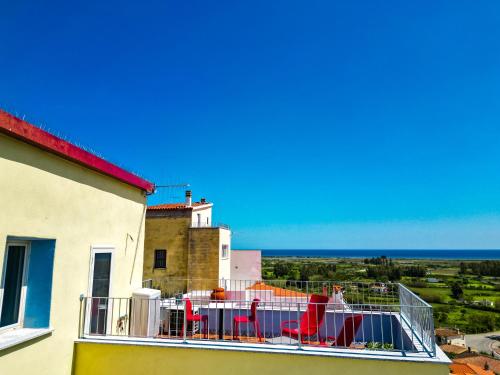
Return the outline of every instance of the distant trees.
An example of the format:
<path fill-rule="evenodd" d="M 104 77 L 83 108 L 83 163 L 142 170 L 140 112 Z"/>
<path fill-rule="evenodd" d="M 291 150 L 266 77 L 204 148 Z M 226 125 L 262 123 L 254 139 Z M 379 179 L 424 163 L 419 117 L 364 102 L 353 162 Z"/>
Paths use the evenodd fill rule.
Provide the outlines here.
<path fill-rule="evenodd" d="M 477 313 L 469 315 L 467 321 L 468 325 L 467 332 L 487 332 L 496 330 L 500 325 L 500 319 L 496 318 L 494 314 L 484 314 Z"/>
<path fill-rule="evenodd" d="M 402 268 L 402 273 L 404 276 L 415 277 L 425 277 L 427 273 L 426 269 L 424 267 L 420 266 L 416 265 L 418 266 L 411 266 Z"/>
<path fill-rule="evenodd" d="M 451 290 L 452 294 L 455 299 L 461 299 L 463 296 L 463 290 L 459 283 L 453 283 L 451 286 Z"/>
<path fill-rule="evenodd" d="M 383 265 L 379 266 L 370 266 L 366 268 L 367 277 L 374 279 L 378 281 L 384 281 L 388 280 L 392 281 L 396 281 L 401 279 L 401 271 L 399 267 L 391 265 Z"/>
<path fill-rule="evenodd" d="M 417 277 L 425 277 L 427 272 L 424 267 L 417 265 L 413 266 L 401 267 L 393 263 L 392 259 L 388 258 L 385 256 L 374 258 L 368 258 L 364 259 L 364 264 L 370 265 L 366 268 L 367 277 L 375 279 L 378 281 L 382 281 L 386 280 L 395 281 L 400 280 L 402 276 Z"/>
<path fill-rule="evenodd" d="M 463 275 L 469 272 L 475 275 L 482 276 L 491 276 L 500 277 L 500 261 L 494 260 L 486 260 L 479 262 L 472 262 L 466 263 L 464 262 L 460 262 L 459 268 L 459 274 Z"/>
<path fill-rule="evenodd" d="M 306 263 L 276 262 L 273 266 L 273 272 L 275 277 L 281 279 L 295 280 L 299 281 L 326 280 L 334 279 L 336 269 L 336 265 L 333 263 L 321 263 L 317 262 L 311 263 Z"/>
<path fill-rule="evenodd" d="M 287 262 L 278 262 L 274 264 L 273 268 L 274 274 L 277 278 L 281 278 L 285 276 L 288 276 L 291 270 L 291 264 Z"/>
<path fill-rule="evenodd" d="M 466 267 L 470 269 L 472 274 L 483 276 L 491 276 L 500 277 L 500 261 L 492 260 L 486 260 L 486 261 L 466 263 Z"/>
<path fill-rule="evenodd" d="M 388 266 L 393 264 L 392 260 L 384 255 L 383 255 L 379 257 L 367 258 L 365 258 L 364 261 L 365 264 L 378 265 Z"/>
<path fill-rule="evenodd" d="M 466 274 L 467 272 L 467 267 L 466 263 L 462 262 L 460 262 L 459 269 L 459 274 Z"/>

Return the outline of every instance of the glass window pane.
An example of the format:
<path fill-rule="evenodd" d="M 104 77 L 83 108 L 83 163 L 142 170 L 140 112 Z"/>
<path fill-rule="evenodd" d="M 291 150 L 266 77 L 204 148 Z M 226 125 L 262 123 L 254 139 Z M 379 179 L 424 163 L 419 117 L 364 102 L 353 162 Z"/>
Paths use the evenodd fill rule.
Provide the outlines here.
<path fill-rule="evenodd" d="M 108 297 L 109 295 L 110 274 L 111 260 L 111 253 L 95 253 L 94 270 L 92 290 L 92 297 Z"/>
<path fill-rule="evenodd" d="M 23 275 L 25 252 L 25 246 L 8 246 L 7 253 L 7 262 L 5 270 L 4 287 L 4 292 L 0 322 L 0 327 L 17 323 L 19 319 L 19 313 L 21 293 L 23 279 Z"/>

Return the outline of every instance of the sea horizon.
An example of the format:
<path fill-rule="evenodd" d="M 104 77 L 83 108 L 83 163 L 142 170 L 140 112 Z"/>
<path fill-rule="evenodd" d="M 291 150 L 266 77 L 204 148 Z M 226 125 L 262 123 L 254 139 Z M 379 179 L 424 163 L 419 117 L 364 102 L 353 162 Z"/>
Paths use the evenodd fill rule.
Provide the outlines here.
<path fill-rule="evenodd" d="M 382 256 L 397 259 L 425 259 L 448 260 L 500 260 L 500 249 L 262 249 L 262 257 L 298 257 L 321 258 L 370 258 Z"/>

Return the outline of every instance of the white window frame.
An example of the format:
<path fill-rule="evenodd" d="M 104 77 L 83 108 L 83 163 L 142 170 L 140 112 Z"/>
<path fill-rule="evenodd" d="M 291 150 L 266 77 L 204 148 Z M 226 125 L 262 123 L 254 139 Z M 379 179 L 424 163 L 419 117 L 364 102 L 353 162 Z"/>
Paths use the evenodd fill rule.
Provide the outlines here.
<path fill-rule="evenodd" d="M 224 259 L 228 259 L 229 257 L 229 245 L 227 244 L 222 244 L 221 247 L 221 258 Z M 226 248 L 226 254 L 224 254 L 224 245 Z"/>
<path fill-rule="evenodd" d="M 21 290 L 19 311 L 18 320 L 16 323 L 6 326 L 0 328 L 0 332 L 11 329 L 23 327 L 24 323 L 26 302 L 27 289 L 28 273 L 28 269 L 30 253 L 30 241 L 7 241 L 5 248 L 4 259 L 2 270 L 0 289 L 0 316 L 2 310 L 3 304 L 3 300 L 5 284 L 5 280 L 8 254 L 8 248 L 11 246 L 25 246 L 25 252 L 23 268 L 22 285 Z"/>
<path fill-rule="evenodd" d="M 93 279 L 94 273 L 95 255 L 101 253 L 111 253 L 110 277 L 108 297 L 111 298 L 112 294 L 112 286 L 114 265 L 115 251 L 115 247 L 111 245 L 93 245 L 90 249 L 89 269 L 88 288 L 87 295 L 88 297 L 86 305 L 86 317 L 84 333 L 88 335 L 90 332 L 90 321 L 91 315 Z M 106 334 L 109 335 L 112 329 L 112 323 L 111 319 L 113 315 L 112 311 L 113 303 L 109 304 L 109 299 L 108 302 L 108 309 L 106 327 Z"/>

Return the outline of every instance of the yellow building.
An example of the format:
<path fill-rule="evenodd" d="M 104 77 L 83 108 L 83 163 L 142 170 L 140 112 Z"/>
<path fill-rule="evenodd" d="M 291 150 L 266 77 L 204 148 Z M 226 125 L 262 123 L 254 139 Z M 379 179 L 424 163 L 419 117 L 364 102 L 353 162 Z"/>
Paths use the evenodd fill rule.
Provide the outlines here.
<path fill-rule="evenodd" d="M 79 295 L 104 297 L 116 295 L 130 296 L 132 291 L 141 287 L 146 196 L 153 191 L 154 185 L 98 157 L 0 110 L 0 283 L 0 374 L 71 374 L 75 341 L 78 337 L 80 309 Z M 97 314 L 88 323 L 90 332 L 105 334 L 110 330 L 111 321 Z M 87 305 L 88 310 L 99 311 L 106 307 L 104 299 Z"/>
<path fill-rule="evenodd" d="M 213 225 L 212 220 L 212 210 L 213 204 L 202 198 L 199 202 L 192 202 L 192 192 L 187 190 L 185 203 L 178 203 L 162 204 L 148 207 L 146 217 L 144 256 L 144 280 L 152 280 L 153 287 L 161 289 L 166 294 L 189 289 L 205 287 L 210 288 L 216 287 L 219 279 L 229 279 L 231 270 L 231 233 L 228 227 L 224 225 Z M 205 280 L 201 286 L 201 279 Z"/>

